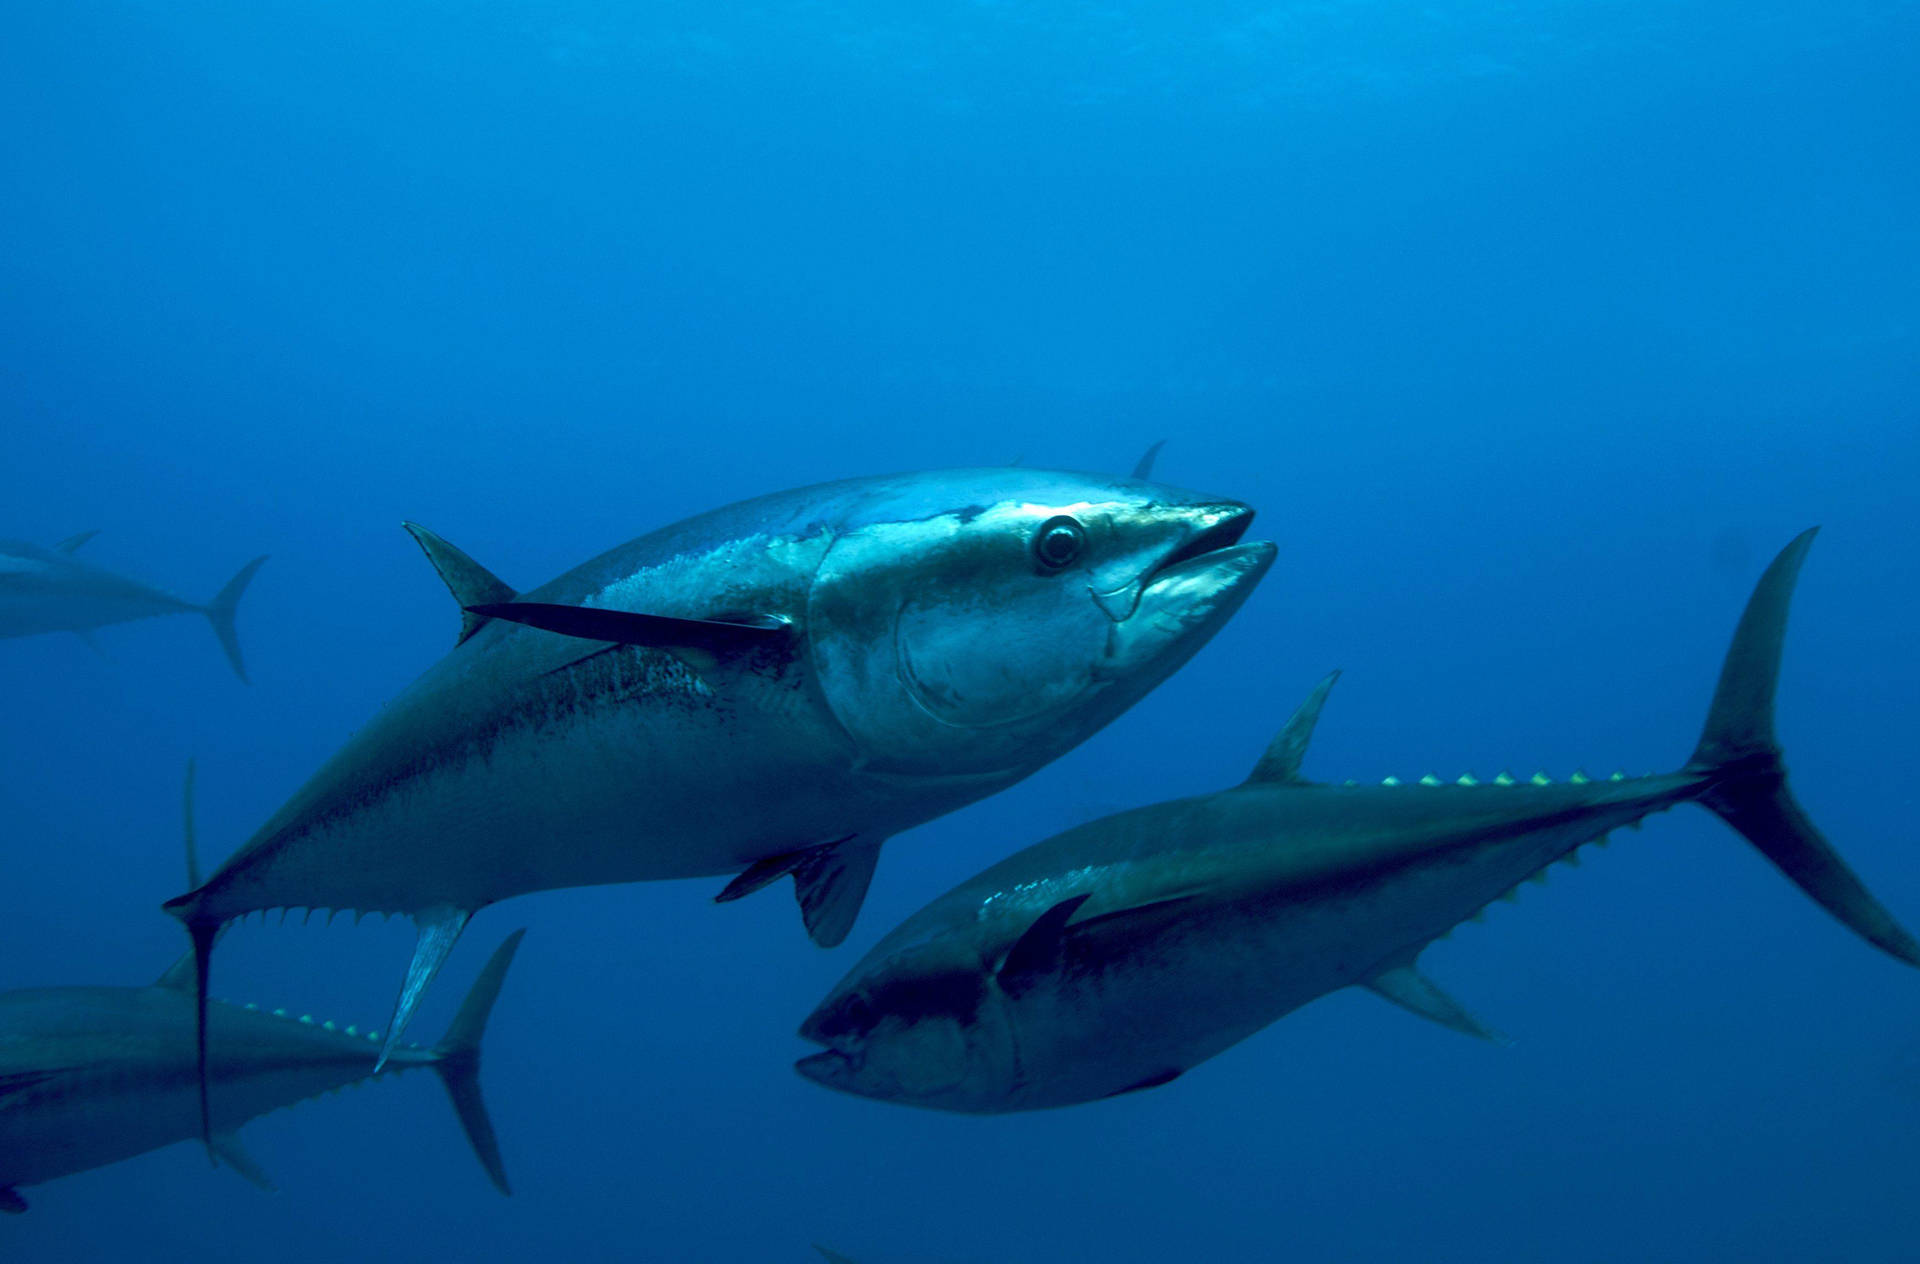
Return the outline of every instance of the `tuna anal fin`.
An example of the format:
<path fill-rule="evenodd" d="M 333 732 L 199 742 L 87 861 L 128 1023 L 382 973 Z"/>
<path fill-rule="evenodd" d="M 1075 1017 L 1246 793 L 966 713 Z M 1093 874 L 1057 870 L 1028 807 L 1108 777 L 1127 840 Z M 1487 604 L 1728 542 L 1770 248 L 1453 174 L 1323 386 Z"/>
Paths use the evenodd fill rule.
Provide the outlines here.
<path fill-rule="evenodd" d="M 416 947 L 373 1073 L 378 1074 L 384 1067 L 413 1016 L 426 990 L 454 947 L 471 916 L 468 910 L 441 907 L 421 911 L 413 916 L 419 929 Z"/>
<path fill-rule="evenodd" d="M 474 613 L 469 607 L 513 601 L 518 593 L 463 551 L 419 524 L 405 521 L 403 527 L 421 548 L 462 610 L 462 622 L 456 646 L 468 639 L 487 621 L 485 616 Z"/>
<path fill-rule="evenodd" d="M 1247 779 L 1247 784 L 1274 784 L 1301 783 L 1300 767 L 1328 695 L 1341 673 L 1336 669 L 1320 681 L 1273 740 Z"/>
<path fill-rule="evenodd" d="M 13 1214 L 24 1214 L 28 1209 L 28 1205 L 13 1187 L 0 1187 L 0 1213 Z"/>
<path fill-rule="evenodd" d="M 257 1188 L 267 1192 L 276 1192 L 277 1187 L 242 1144 L 237 1132 L 216 1133 L 211 1139 L 211 1147 L 215 1154 L 244 1179 Z"/>
<path fill-rule="evenodd" d="M 495 1133 L 479 1086 L 480 1043 L 487 1021 L 507 971 L 525 933 L 524 929 L 511 933 L 494 952 L 476 980 L 438 1046 L 436 1069 L 470 1144 L 492 1183 L 503 1194 L 511 1194 Z"/>
<path fill-rule="evenodd" d="M 506 620 L 581 639 L 670 650 L 684 648 L 721 652 L 738 652 L 786 642 L 791 628 L 785 619 L 769 616 L 738 621 L 693 619 L 562 604 L 510 601 L 465 606 L 469 615 Z"/>
<path fill-rule="evenodd" d="M 1513 1043 L 1506 1036 L 1484 1025 L 1463 1006 L 1422 975 L 1410 963 L 1386 969 L 1365 984 L 1372 991 L 1408 1011 L 1458 1032 L 1505 1046 Z"/>
<path fill-rule="evenodd" d="M 97 529 L 81 532 L 60 541 L 54 546 L 55 551 L 67 554 L 72 554 L 100 533 Z"/>

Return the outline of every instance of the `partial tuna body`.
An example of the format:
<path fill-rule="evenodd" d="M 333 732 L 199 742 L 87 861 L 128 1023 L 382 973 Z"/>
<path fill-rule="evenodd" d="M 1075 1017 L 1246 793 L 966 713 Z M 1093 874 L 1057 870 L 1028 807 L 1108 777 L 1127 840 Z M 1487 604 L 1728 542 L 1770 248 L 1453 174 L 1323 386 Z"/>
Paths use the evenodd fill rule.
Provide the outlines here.
<path fill-rule="evenodd" d="M 1220 793 L 1128 811 L 1069 831 L 1017 854 L 936 900 L 885 938 L 808 1018 L 800 1034 L 826 1048 L 798 1064 L 810 1079 L 863 1096 L 955 1111 L 989 1113 L 1068 1105 L 1165 1083 L 1311 1000 L 1343 987 L 1364 986 L 1422 1016 L 1474 1035 L 1492 1035 L 1414 968 L 1428 943 L 1580 847 L 1680 803 L 1699 803 L 1722 817 L 1846 926 L 1905 963 L 1920 964 L 1920 946 L 1862 886 L 1792 799 L 1773 729 L 1773 694 L 1791 590 L 1813 533 L 1795 539 L 1762 577 L 1735 635 L 1701 741 L 1684 768 L 1659 777 L 1423 779 L 1377 785 L 1318 785 L 1300 777 L 1300 762 L 1332 676 L 1294 716 L 1245 783 Z"/>
<path fill-rule="evenodd" d="M 85 562 L 74 555 L 96 532 L 85 532 L 50 548 L 23 541 L 0 541 L 0 639 L 62 631 L 88 638 L 95 629 L 114 624 L 174 613 L 197 613 L 207 617 L 236 675 L 245 683 L 247 676 L 234 624 L 237 602 L 256 571 L 267 559 L 263 556 L 248 563 L 207 604 L 197 604 Z"/>
<path fill-rule="evenodd" d="M 19 1212 L 27 1208 L 16 1187 L 49 1181 L 202 1135 L 191 958 L 185 958 L 151 987 L 58 987 L 0 993 L 0 1210 Z M 494 953 L 442 1041 L 433 1047 L 400 1046 L 380 1070 L 378 1033 L 215 1001 L 208 1014 L 211 1139 L 213 1151 L 253 1183 L 272 1188 L 234 1135 L 244 1121 L 365 1079 L 418 1067 L 431 1067 L 441 1077 L 477 1155 L 497 1188 L 508 1192 L 498 1148 L 478 1087 L 480 1038 L 522 932 L 516 932 Z"/>

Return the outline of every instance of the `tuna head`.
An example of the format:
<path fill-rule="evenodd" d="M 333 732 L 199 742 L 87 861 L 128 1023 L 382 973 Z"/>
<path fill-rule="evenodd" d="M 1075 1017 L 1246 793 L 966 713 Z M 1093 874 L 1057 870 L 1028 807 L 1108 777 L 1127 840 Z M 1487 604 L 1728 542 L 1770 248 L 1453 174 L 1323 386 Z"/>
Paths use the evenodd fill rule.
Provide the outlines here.
<path fill-rule="evenodd" d="M 867 771 L 895 775 L 1023 776 L 1081 742 L 1157 686 L 1199 649 L 1239 607 L 1274 559 L 1272 543 L 1240 543 L 1254 515 L 1246 505 L 1142 482 L 1033 471 L 943 474 L 941 487 L 867 506 L 831 545 L 811 586 L 807 622 L 820 684 L 837 719 L 857 743 Z"/>
<path fill-rule="evenodd" d="M 816 1083 L 848 1093 L 891 1102 L 966 1113 L 992 1113 L 1004 1110 L 1020 1066 L 1004 996 L 981 962 L 948 939 L 877 957 L 850 976 L 805 1021 L 798 1034 L 826 1049 L 796 1062 L 796 1070 Z"/>

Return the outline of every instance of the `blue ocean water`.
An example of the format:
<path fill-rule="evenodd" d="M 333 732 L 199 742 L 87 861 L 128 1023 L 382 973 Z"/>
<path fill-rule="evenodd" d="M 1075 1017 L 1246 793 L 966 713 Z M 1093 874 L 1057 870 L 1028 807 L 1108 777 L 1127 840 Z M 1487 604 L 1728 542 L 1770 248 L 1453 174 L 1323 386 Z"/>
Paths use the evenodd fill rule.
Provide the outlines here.
<path fill-rule="evenodd" d="M 748 495 L 854 474 L 1007 462 L 1120 471 L 1162 436 L 1161 478 L 1249 500 L 1281 557 L 1246 609 L 1190 666 L 1104 733 L 1021 786 L 892 842 L 851 943 L 828 953 L 807 944 L 784 891 L 713 908 L 717 880 L 547 893 L 482 913 L 415 1030 L 437 1033 L 494 939 L 531 928 L 489 1034 L 484 1080 L 517 1194 L 494 1195 L 427 1077 L 392 1080 L 255 1121 L 246 1135 L 281 1191 L 262 1195 L 185 1145 L 30 1190 L 31 1213 L 0 1219 L 0 1257 L 23 1260 L 360 1259 L 806 1261 L 816 1240 L 867 1264 L 1205 1260 L 1901 1260 L 1920 1242 L 1920 978 L 1851 938 L 1707 813 L 1684 808 L 1433 949 L 1429 972 L 1518 1043 L 1479 1046 L 1354 992 L 1322 1000 L 1164 1089 L 1064 1111 L 996 1118 L 943 1116 L 834 1095 L 793 1075 L 794 1026 L 866 946 L 923 902 L 1005 853 L 1100 812 L 1232 784 L 1323 671 L 1345 668 L 1307 766 L 1322 777 L 1666 768 L 1686 757 L 1737 611 L 1761 565 L 1801 527 L 1826 525 L 1803 580 L 1780 691 L 1781 732 L 1801 800 L 1891 909 L 1920 922 L 1913 777 L 1920 599 L 1920 10 L 1910 3 L 1206 3 L 336 4 L 22 0 L 0 9 L 0 535 L 48 540 L 99 527 L 89 557 L 201 600 L 253 554 L 273 554 L 239 613 L 254 686 L 238 686 L 196 618 L 106 630 L 102 659 L 68 636 L 0 642 L 0 987 L 149 981 L 185 947 L 158 902 L 180 891 L 179 776 L 199 756 L 202 846 L 216 858 L 250 834 L 342 740 L 452 643 L 456 611 L 397 523 L 422 520 L 513 582 L 533 584 L 646 529 Z M 223 945 L 217 993 L 369 1025 L 384 1022 L 411 928 L 347 923 L 238 929 Z"/>

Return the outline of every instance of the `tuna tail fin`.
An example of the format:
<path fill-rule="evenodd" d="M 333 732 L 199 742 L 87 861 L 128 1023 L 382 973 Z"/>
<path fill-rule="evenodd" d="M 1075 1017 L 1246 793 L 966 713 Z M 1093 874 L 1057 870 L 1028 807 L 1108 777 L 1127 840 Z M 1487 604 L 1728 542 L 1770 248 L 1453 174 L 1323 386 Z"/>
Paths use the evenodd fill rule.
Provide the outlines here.
<path fill-rule="evenodd" d="M 249 682 L 235 628 L 235 614 L 238 601 L 257 570 L 268 558 L 263 555 L 247 563 L 214 597 L 203 609 L 234 671 L 243 684 Z"/>
<path fill-rule="evenodd" d="M 1707 781 L 1698 800 L 1739 832 L 1806 893 L 1857 934 L 1908 964 L 1920 966 L 1920 944 L 1892 917 L 1839 856 L 1789 792 L 1783 756 L 1774 733 L 1774 699 L 1790 603 L 1798 574 L 1818 528 L 1804 531 L 1780 552 L 1759 580 L 1736 629 L 1701 737 L 1687 768 Z"/>
<path fill-rule="evenodd" d="M 192 940 L 195 966 L 196 1038 L 196 1059 L 201 1135 L 211 1163 L 217 1167 L 218 1160 L 211 1120 L 208 1067 L 208 991 L 211 953 L 221 925 L 208 919 L 190 917 L 186 924 Z"/>
<path fill-rule="evenodd" d="M 435 1051 L 440 1055 L 435 1066 L 471 1146 L 493 1184 L 504 1194 L 511 1195 L 493 1126 L 486 1110 L 478 1079 L 481 1037 L 506 973 L 525 933 L 524 928 L 509 935 L 493 954 L 475 982 Z"/>

